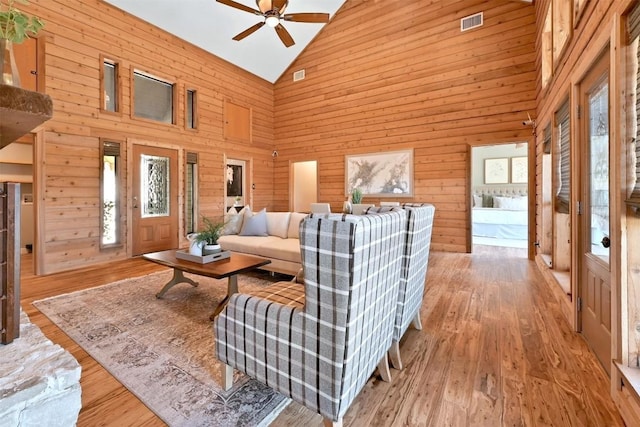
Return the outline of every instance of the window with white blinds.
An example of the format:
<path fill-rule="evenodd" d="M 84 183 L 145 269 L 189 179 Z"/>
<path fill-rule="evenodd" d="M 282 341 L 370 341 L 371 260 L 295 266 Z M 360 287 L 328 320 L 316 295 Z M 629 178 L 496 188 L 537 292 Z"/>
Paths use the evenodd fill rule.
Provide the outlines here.
<path fill-rule="evenodd" d="M 133 83 L 134 95 L 133 106 L 134 116 L 171 124 L 175 123 L 174 116 L 174 84 L 143 73 L 134 69 L 133 76 Z"/>
<path fill-rule="evenodd" d="M 636 127 L 636 134 L 634 138 L 633 145 L 629 151 L 629 155 L 633 156 L 633 163 L 635 166 L 635 170 L 633 174 L 635 180 L 632 191 L 627 201 L 630 205 L 640 206 L 640 95 L 640 72 L 638 72 L 638 64 L 640 64 L 640 44 L 637 39 L 640 37 L 640 3 L 629 14 L 627 20 L 627 25 L 629 36 L 630 44 L 636 46 L 636 50 L 635 54 L 638 59 L 633 76 L 635 83 L 636 102 L 635 107 L 632 111 L 635 115 Z"/>
<path fill-rule="evenodd" d="M 562 105 L 555 114 L 556 132 L 557 141 L 556 150 L 556 159 L 555 163 L 557 167 L 555 211 L 561 213 L 570 213 L 570 199 L 570 114 L 569 101 L 567 100 Z"/>

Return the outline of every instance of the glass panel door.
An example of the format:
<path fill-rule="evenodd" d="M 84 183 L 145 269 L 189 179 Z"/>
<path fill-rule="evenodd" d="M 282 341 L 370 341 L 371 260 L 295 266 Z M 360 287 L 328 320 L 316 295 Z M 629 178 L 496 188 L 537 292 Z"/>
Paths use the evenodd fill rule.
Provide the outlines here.
<path fill-rule="evenodd" d="M 588 96 L 589 114 L 589 179 L 590 183 L 589 196 L 589 203 L 586 214 L 590 216 L 591 231 L 588 235 L 591 253 L 609 264 L 609 238 L 610 234 L 609 215 L 609 145 L 608 84 L 605 80 L 597 86 Z"/>

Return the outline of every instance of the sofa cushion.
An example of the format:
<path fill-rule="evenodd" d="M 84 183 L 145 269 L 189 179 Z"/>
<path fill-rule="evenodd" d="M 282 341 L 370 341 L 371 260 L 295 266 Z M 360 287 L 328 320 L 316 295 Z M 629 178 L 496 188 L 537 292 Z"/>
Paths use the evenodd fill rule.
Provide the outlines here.
<path fill-rule="evenodd" d="M 225 225 L 222 231 L 222 235 L 234 234 L 238 234 L 241 230 L 243 224 L 244 214 L 248 208 L 244 207 L 240 212 L 236 212 L 235 208 L 231 208 L 229 212 L 225 216 Z"/>
<path fill-rule="evenodd" d="M 291 238 L 283 239 L 276 236 L 252 236 L 229 235 L 223 236 L 219 239 L 220 246 L 225 250 L 276 259 L 297 263 L 301 262 L 299 239 Z"/>
<path fill-rule="evenodd" d="M 304 213 L 293 212 L 290 217 L 287 235 L 288 238 L 294 238 L 299 239 L 299 229 L 301 221 L 308 215 Z"/>
<path fill-rule="evenodd" d="M 254 215 L 249 208 L 244 216 L 242 228 L 239 234 L 241 236 L 268 236 L 267 226 L 267 222 L 266 209 L 264 209 Z"/>
<path fill-rule="evenodd" d="M 268 235 L 272 236 L 276 236 L 285 239 L 287 238 L 288 227 L 289 225 L 291 213 L 289 212 L 266 212 L 267 228 Z"/>

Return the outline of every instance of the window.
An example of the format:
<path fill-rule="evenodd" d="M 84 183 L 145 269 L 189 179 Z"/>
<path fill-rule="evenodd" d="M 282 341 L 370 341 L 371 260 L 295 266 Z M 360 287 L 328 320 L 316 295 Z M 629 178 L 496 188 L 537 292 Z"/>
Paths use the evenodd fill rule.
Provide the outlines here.
<path fill-rule="evenodd" d="M 120 108 L 118 80 L 119 72 L 119 64 L 114 60 L 103 58 L 102 61 L 102 65 L 100 82 L 101 110 L 109 112 L 118 112 Z"/>
<path fill-rule="evenodd" d="M 555 210 L 560 213 L 570 213 L 570 122 L 569 101 L 567 100 L 562 105 L 556 113 L 555 117 L 556 125 L 557 148 L 556 155 L 557 174 L 556 185 L 556 197 Z"/>
<path fill-rule="evenodd" d="M 187 89 L 186 92 L 185 109 L 186 107 L 185 120 L 185 127 L 188 129 L 197 129 L 197 104 L 196 106 L 197 99 L 195 90 Z"/>
<path fill-rule="evenodd" d="M 185 202 L 185 234 L 196 232 L 197 226 L 196 203 L 198 183 L 197 180 L 198 172 L 197 165 L 198 161 L 198 157 L 197 153 L 193 153 L 187 152 L 186 157 Z"/>
<path fill-rule="evenodd" d="M 135 69 L 133 73 L 134 103 L 133 113 L 136 117 L 148 119 L 171 124 L 175 124 L 174 109 L 174 91 L 175 85 L 171 83 L 138 71 Z"/>
<path fill-rule="evenodd" d="M 100 247 L 107 247 L 121 245 L 121 235 L 120 212 L 121 206 L 120 199 L 121 187 L 120 183 L 121 181 L 121 165 L 120 142 L 102 141 L 101 146 L 102 155 L 101 180 L 101 234 Z"/>

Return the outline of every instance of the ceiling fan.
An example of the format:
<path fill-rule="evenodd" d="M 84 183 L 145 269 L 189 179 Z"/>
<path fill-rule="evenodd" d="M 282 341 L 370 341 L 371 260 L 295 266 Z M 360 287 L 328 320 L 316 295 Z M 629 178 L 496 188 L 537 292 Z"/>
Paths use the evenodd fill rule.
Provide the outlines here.
<path fill-rule="evenodd" d="M 329 14 L 325 13 L 299 13 L 283 14 L 289 2 L 288 0 L 256 0 L 258 10 L 252 8 L 236 2 L 232 0 L 217 0 L 217 2 L 266 18 L 265 20 L 256 24 L 236 35 L 233 40 L 239 41 L 243 39 L 256 31 L 266 24 L 270 27 L 274 28 L 282 43 L 287 47 L 293 46 L 295 42 L 289 33 L 281 23 L 281 21 L 286 21 L 308 23 L 325 23 L 329 21 Z"/>

